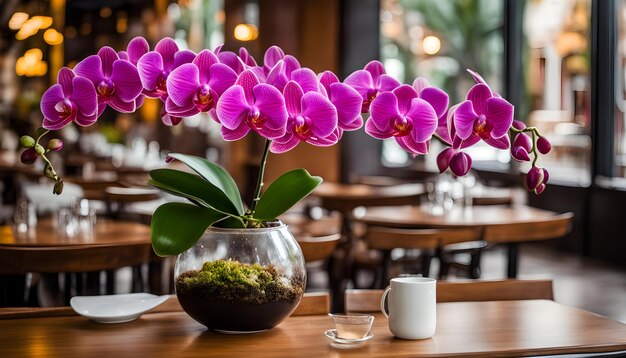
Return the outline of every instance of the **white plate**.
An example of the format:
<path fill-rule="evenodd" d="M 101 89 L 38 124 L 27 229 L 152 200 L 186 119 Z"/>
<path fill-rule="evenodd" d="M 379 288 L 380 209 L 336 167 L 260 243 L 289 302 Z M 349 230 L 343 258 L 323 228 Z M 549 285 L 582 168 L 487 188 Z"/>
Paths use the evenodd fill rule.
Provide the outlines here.
<path fill-rule="evenodd" d="M 128 322 L 137 319 L 144 313 L 156 307 L 164 302 L 168 299 L 168 295 L 159 296 L 146 293 L 133 293 L 131 294 L 110 295 L 96 296 L 76 296 L 71 299 L 70 304 L 73 310 L 79 314 L 100 323 L 119 323 Z"/>
<path fill-rule="evenodd" d="M 324 332 L 324 335 L 332 341 L 331 344 L 333 347 L 340 348 L 353 348 L 359 346 L 366 341 L 374 337 L 374 336 L 370 331 L 365 337 L 358 339 L 345 339 L 337 337 L 336 333 L 336 329 L 331 329 Z"/>

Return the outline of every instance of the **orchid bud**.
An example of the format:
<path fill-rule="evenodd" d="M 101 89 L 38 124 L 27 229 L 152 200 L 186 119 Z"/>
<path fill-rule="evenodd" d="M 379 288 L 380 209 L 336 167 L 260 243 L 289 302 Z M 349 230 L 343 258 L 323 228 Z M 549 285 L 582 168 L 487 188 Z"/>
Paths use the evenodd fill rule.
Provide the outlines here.
<path fill-rule="evenodd" d="M 23 147 L 27 148 L 31 148 L 35 146 L 36 142 L 35 139 L 30 136 L 26 135 L 25 135 L 20 138 L 20 143 Z"/>
<path fill-rule="evenodd" d="M 526 126 L 524 122 L 517 120 L 513 120 L 512 125 L 515 129 L 519 130 L 523 130 L 526 129 Z"/>
<path fill-rule="evenodd" d="M 543 183 L 544 177 L 544 172 L 542 168 L 537 167 L 533 166 L 528 172 L 525 180 L 527 189 L 531 191 L 535 190 L 539 185 Z"/>
<path fill-rule="evenodd" d="M 537 146 L 537 150 L 542 154 L 548 154 L 551 149 L 551 145 L 549 141 L 544 137 L 539 137 L 536 144 Z"/>
<path fill-rule="evenodd" d="M 45 154 L 45 149 L 42 145 L 38 144 L 36 144 L 34 148 L 37 154 L 41 155 Z"/>
<path fill-rule="evenodd" d="M 547 184 L 549 179 L 549 172 L 544 168 L 543 167 L 543 171 L 544 177 L 542 183 L 545 184 Z"/>
<path fill-rule="evenodd" d="M 55 138 L 48 141 L 47 148 L 48 149 L 52 151 L 59 151 L 63 148 L 64 144 L 62 140 L 58 139 Z"/>
<path fill-rule="evenodd" d="M 531 151 L 532 149 L 532 142 L 529 136 L 524 133 L 519 133 L 515 138 L 513 143 L 513 147 L 523 147 L 526 151 L 527 153 Z"/>
<path fill-rule="evenodd" d="M 513 158 L 519 161 L 530 161 L 531 159 L 528 152 L 524 147 L 520 146 L 516 147 L 513 147 L 511 153 Z"/>
<path fill-rule="evenodd" d="M 450 162 L 455 152 L 452 148 L 446 148 L 442 152 L 441 151 L 437 157 L 437 165 L 440 172 L 441 173 L 442 173 L 450 166 Z"/>
<path fill-rule="evenodd" d="M 37 152 L 32 148 L 28 148 L 30 149 L 26 149 L 21 155 L 20 161 L 24 164 L 31 164 L 35 162 L 38 157 L 38 156 Z"/>
<path fill-rule="evenodd" d="M 471 157 L 467 154 L 462 152 L 459 152 L 454 155 L 450 161 L 450 168 L 453 173 L 458 176 L 463 176 L 467 174 L 471 168 L 472 161 Z"/>
<path fill-rule="evenodd" d="M 61 194 L 63 190 L 64 184 L 63 180 L 61 180 L 56 183 L 55 184 L 53 188 L 53 194 L 58 195 L 60 195 Z"/>
<path fill-rule="evenodd" d="M 546 185 L 542 183 L 542 184 L 539 185 L 534 191 L 534 193 L 538 195 L 542 193 L 545 190 L 546 186 Z"/>

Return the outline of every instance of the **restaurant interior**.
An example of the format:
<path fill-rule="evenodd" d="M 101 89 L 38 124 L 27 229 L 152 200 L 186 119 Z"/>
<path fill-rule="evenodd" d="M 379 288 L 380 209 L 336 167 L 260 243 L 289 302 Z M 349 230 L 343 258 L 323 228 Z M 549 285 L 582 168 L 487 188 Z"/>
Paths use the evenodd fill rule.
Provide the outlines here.
<path fill-rule="evenodd" d="M 626 219 L 626 132 L 626 0 L 2 0 L 0 10 L 0 356 L 95 356 L 119 352 L 156 356 L 247 355 L 263 346 L 268 356 L 525 356 L 529 355 L 626 356 Z M 437 330 L 416 339 L 395 325 L 401 316 L 428 305 L 416 287 L 436 282 Z M 210 275 L 213 263 L 230 272 L 220 283 L 231 287 L 213 297 L 216 287 L 190 285 L 193 273 Z M 341 335 L 340 320 L 373 317 L 364 333 L 351 340 Z M 276 94 L 282 103 L 282 134 L 271 134 L 270 101 Z M 225 302 L 245 293 L 250 280 L 267 298 L 249 297 L 231 309 Z M 264 316 L 247 306 L 271 303 L 270 292 L 280 300 L 293 294 L 290 307 L 266 306 Z M 404 282 L 418 282 L 406 302 L 399 299 Z M 333 112 L 333 133 L 321 127 L 325 109 Z M 256 282 L 267 274 L 281 276 L 268 288 Z M 477 117 L 463 130 L 463 107 Z M 509 118 L 503 133 L 495 136 L 501 116 Z M 423 312 L 407 326 L 427 325 Z M 273 310 L 286 313 L 264 327 Z M 345 109 L 356 95 L 356 116 Z M 441 111 L 435 93 L 447 96 Z M 238 270 L 254 273 L 238 282 Z M 364 75 L 372 88 L 356 83 Z M 378 121 L 391 110 L 388 124 Z M 136 83 L 137 94 L 124 93 Z M 314 88 L 305 87 L 310 72 Z M 178 95 L 191 87 L 196 94 Z M 252 238 L 275 228 L 267 237 Z"/>

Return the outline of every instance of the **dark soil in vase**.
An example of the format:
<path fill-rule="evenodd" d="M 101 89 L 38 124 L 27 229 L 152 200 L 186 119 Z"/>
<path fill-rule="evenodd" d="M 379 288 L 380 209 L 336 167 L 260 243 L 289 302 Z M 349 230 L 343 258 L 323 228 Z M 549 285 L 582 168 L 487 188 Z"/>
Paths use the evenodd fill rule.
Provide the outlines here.
<path fill-rule="evenodd" d="M 205 263 L 201 270 L 184 272 L 176 278 L 176 293 L 182 307 L 190 316 L 210 329 L 244 332 L 265 330 L 273 328 L 295 310 L 303 294 L 305 278 L 303 273 L 296 274 L 290 280 L 278 273 L 272 265 L 266 266 L 245 264 L 235 261 L 219 260 Z"/>

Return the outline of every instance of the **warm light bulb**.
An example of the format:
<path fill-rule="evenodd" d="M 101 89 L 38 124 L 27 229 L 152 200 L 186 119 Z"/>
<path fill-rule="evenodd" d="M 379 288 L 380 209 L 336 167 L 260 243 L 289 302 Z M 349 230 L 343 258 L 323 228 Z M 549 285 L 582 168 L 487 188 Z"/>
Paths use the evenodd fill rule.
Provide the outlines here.
<path fill-rule="evenodd" d="M 112 9 L 109 7 L 104 7 L 102 8 L 101 8 L 99 13 L 102 18 L 107 18 L 111 16 L 112 14 Z"/>
<path fill-rule="evenodd" d="M 63 41 L 63 35 L 59 32 L 54 29 L 49 29 L 45 31 L 43 36 L 46 43 L 50 45 L 58 45 L 62 43 Z"/>
<path fill-rule="evenodd" d="M 27 13 L 21 12 L 18 12 L 14 13 L 9 21 L 8 25 L 10 29 L 15 30 L 19 30 L 22 26 L 28 19 L 29 15 Z"/>
<path fill-rule="evenodd" d="M 256 26 L 252 24 L 238 24 L 234 30 L 234 36 L 237 40 L 242 41 L 250 41 L 254 40 L 258 38 L 258 30 Z"/>
<path fill-rule="evenodd" d="M 39 61 L 43 58 L 43 54 L 41 49 L 37 48 L 32 48 L 34 49 L 30 49 L 25 52 L 24 57 L 28 59 L 32 59 L 37 62 L 38 61 Z"/>
<path fill-rule="evenodd" d="M 422 44 L 423 48 L 423 49 L 426 54 L 433 55 L 439 52 L 441 48 L 441 42 L 439 38 L 435 36 L 426 36 L 423 40 Z"/>
<path fill-rule="evenodd" d="M 30 23 L 31 21 L 35 23 L 39 29 L 44 29 L 49 27 L 52 25 L 53 21 L 52 17 L 46 16 L 35 16 L 28 20 Z"/>

